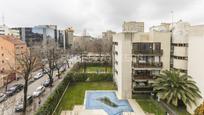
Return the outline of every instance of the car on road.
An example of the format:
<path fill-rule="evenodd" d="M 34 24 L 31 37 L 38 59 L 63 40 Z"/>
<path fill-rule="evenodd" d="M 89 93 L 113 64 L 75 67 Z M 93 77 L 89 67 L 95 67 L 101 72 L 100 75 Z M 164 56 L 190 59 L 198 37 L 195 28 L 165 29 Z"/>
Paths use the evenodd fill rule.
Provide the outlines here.
<path fill-rule="evenodd" d="M 36 80 L 42 77 L 43 75 L 43 73 L 41 72 L 39 73 L 37 73 L 34 77 L 33 76 L 34 80 Z"/>
<path fill-rule="evenodd" d="M 6 94 L 2 93 L 0 93 L 0 103 L 6 100 L 7 97 Z"/>
<path fill-rule="evenodd" d="M 45 87 L 44 86 L 40 86 L 38 87 L 37 87 L 36 91 L 33 92 L 33 97 L 37 97 L 41 95 L 41 94 L 45 92 Z"/>
<path fill-rule="evenodd" d="M 50 79 L 48 79 L 44 81 L 43 84 L 44 87 L 48 87 L 50 83 Z"/>
<path fill-rule="evenodd" d="M 23 103 L 23 98 L 21 98 L 20 103 L 19 101 L 15 107 L 15 112 L 22 112 L 23 110 L 23 105 L 24 101 Z M 33 97 L 31 96 L 27 96 L 27 106 L 31 105 L 33 101 Z"/>
<path fill-rule="evenodd" d="M 22 84 L 16 84 L 14 85 L 7 90 L 6 92 L 6 96 L 10 96 L 14 95 L 14 94 L 19 92 L 23 89 L 24 85 Z"/>

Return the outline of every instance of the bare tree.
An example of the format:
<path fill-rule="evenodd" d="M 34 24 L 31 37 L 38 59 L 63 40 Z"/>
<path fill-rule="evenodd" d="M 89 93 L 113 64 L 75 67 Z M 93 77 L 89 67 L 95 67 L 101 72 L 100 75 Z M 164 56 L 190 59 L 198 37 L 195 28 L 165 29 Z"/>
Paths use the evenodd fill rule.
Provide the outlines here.
<path fill-rule="evenodd" d="M 19 74 L 23 76 L 24 82 L 24 94 L 23 101 L 24 99 L 23 108 L 23 112 L 25 115 L 27 104 L 26 106 L 27 102 L 27 97 L 28 81 L 31 73 L 41 66 L 42 65 L 38 62 L 38 58 L 37 55 L 34 54 L 32 50 L 28 51 L 24 52 L 26 53 L 20 53 L 22 54 L 17 57 L 16 58 L 17 62 L 19 66 L 19 70 L 16 70 Z"/>
<path fill-rule="evenodd" d="M 49 81 L 49 86 L 52 87 L 53 81 L 53 74 L 55 69 L 57 69 L 56 66 L 57 62 L 60 58 L 62 56 L 60 56 L 61 54 L 57 51 L 61 50 L 57 47 L 56 43 L 52 42 L 48 42 L 50 43 L 48 44 L 47 45 L 43 47 L 42 52 L 42 59 L 44 60 L 43 63 L 42 69 L 45 73 L 46 74 L 48 75 L 50 82 Z"/>

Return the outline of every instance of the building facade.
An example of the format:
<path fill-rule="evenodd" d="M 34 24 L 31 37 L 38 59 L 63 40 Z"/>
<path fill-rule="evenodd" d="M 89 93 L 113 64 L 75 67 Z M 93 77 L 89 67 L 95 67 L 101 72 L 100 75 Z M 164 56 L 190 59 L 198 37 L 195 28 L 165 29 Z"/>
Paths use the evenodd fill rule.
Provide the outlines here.
<path fill-rule="evenodd" d="M 203 46 L 204 40 L 204 25 L 197 25 L 193 26 L 186 22 L 180 21 L 179 21 L 173 25 L 172 32 L 172 40 L 173 54 L 172 58 L 173 62 L 173 65 L 171 69 L 174 69 L 179 71 L 183 74 L 187 74 L 193 78 L 201 92 L 201 96 L 204 97 L 204 89 L 203 78 L 204 74 L 202 65 L 204 64 L 203 57 L 204 59 L 204 53 L 202 53 L 204 49 L 204 44 Z M 197 106 L 203 102 L 203 99 L 194 100 L 197 102 L 197 105 L 193 105 L 192 107 L 188 106 L 187 105 L 187 110 L 191 113 L 193 113 Z"/>
<path fill-rule="evenodd" d="M 73 43 L 73 39 L 74 35 L 73 36 L 74 30 L 72 28 L 69 28 L 65 29 L 65 43 L 64 41 L 65 45 L 66 50 L 67 49 L 72 47 Z"/>
<path fill-rule="evenodd" d="M 153 90 L 152 86 L 152 82 L 160 72 L 161 71 L 170 69 L 170 36 L 170 32 L 159 32 L 153 31 L 145 33 L 143 32 L 132 32 L 132 30 L 129 31 L 131 32 L 124 31 L 113 36 L 113 63 L 114 79 L 117 85 L 118 89 L 118 93 L 121 98 L 132 98 L 132 94 L 139 93 L 148 93 L 150 94 Z"/>
<path fill-rule="evenodd" d="M 144 32 L 144 22 L 128 21 L 130 22 L 124 22 L 122 26 L 123 28 L 123 32 Z"/>
<path fill-rule="evenodd" d="M 102 32 L 102 38 L 104 39 L 108 39 L 106 40 L 112 41 L 114 33 L 115 34 L 117 33 L 110 30 L 109 30 L 105 32 Z"/>
<path fill-rule="evenodd" d="M 6 81 L 7 78 L 5 77 L 9 77 L 8 81 L 10 81 L 16 79 L 15 76 L 10 77 L 9 75 L 13 72 L 13 69 L 20 69 L 20 67 L 17 61 L 17 57 L 24 53 L 28 50 L 26 44 L 27 43 L 25 43 L 19 39 L 12 36 L 8 36 L 2 35 L 0 37 L 0 76 L 1 74 L 0 82 L 0 86 L 4 85 Z"/>
<path fill-rule="evenodd" d="M 125 31 L 121 33 L 117 33 L 113 38 L 113 71 L 114 79 L 117 85 L 118 89 L 118 93 L 121 98 L 131 98 L 132 94 L 137 93 L 151 93 L 152 90 L 151 83 L 162 70 L 171 70 L 169 69 L 180 71 L 181 74 L 186 74 L 192 77 L 201 92 L 201 96 L 204 97 L 204 88 L 203 79 L 204 73 L 203 69 L 204 61 L 204 53 L 202 53 L 204 49 L 204 25 L 197 25 L 193 26 L 186 22 L 180 21 L 172 24 L 164 23 L 158 26 L 154 26 L 150 28 L 150 32 L 145 33 L 143 32 L 133 32 L 134 29 L 129 32 Z M 197 103 L 197 105 L 187 106 L 187 111 L 193 114 L 193 113 L 197 106 L 203 102 L 203 98 L 195 100 Z M 135 28 L 132 24 L 130 28 Z"/>
<path fill-rule="evenodd" d="M 0 25 L 0 35 L 9 35 L 13 36 L 17 38 L 20 38 L 20 31 L 10 28 L 5 25 Z"/>

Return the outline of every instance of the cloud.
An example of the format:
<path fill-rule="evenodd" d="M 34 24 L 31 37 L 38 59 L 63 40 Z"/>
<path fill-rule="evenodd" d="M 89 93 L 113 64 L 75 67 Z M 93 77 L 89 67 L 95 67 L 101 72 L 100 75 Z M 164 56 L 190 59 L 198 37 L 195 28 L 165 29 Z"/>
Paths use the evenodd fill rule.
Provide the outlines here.
<path fill-rule="evenodd" d="M 101 32 L 110 29 L 117 31 L 122 31 L 121 26 L 124 20 L 125 21 L 133 20 L 138 21 L 144 21 L 145 23 L 146 29 L 153 25 L 157 25 L 161 22 L 171 22 L 171 11 L 174 10 L 174 20 L 182 19 L 190 22 L 194 24 L 198 24 L 203 23 L 204 17 L 203 12 L 204 0 L 119 0 L 59 0 L 0 0 L 0 13 L 4 13 L 7 25 L 12 26 L 31 26 L 41 24 L 57 24 L 60 28 L 64 28 L 68 26 L 72 26 L 77 34 L 81 34 L 84 28 L 86 28 L 89 34 L 97 36 L 101 34 Z"/>

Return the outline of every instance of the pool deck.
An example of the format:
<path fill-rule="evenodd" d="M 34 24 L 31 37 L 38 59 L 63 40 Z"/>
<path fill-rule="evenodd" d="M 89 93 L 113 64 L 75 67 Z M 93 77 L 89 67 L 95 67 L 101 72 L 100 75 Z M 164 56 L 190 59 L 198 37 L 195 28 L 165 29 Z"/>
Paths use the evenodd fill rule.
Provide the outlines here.
<path fill-rule="evenodd" d="M 113 90 L 87 90 L 85 94 L 84 103 L 84 105 L 76 105 L 74 107 L 72 111 L 63 111 L 62 110 L 61 115 L 109 115 L 102 109 L 89 110 L 85 108 L 86 102 L 86 98 L 87 92 L 95 92 L 99 91 L 97 92 L 106 91 L 115 92 L 118 98 L 117 91 Z M 123 115 L 146 115 L 145 113 L 139 105 L 134 99 L 127 99 L 127 100 L 132 108 L 133 110 L 133 112 L 123 112 Z"/>

